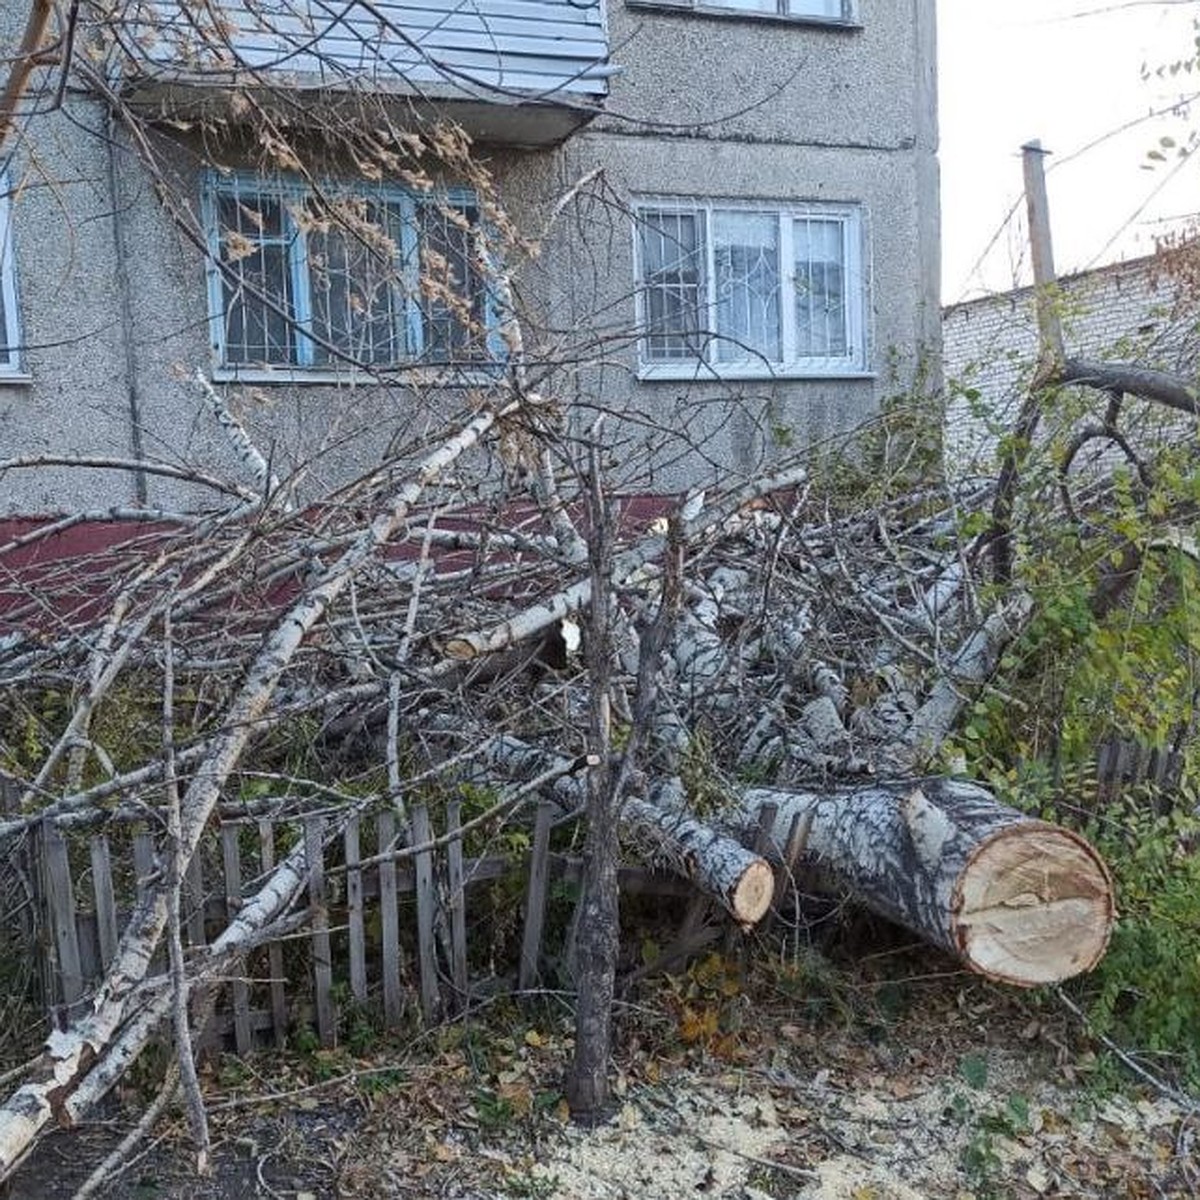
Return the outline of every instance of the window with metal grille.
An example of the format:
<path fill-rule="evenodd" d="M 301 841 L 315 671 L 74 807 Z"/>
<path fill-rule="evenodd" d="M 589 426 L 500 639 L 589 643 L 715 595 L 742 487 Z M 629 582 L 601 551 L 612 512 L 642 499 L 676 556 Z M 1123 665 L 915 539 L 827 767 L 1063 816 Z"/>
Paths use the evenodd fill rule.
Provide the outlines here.
<path fill-rule="evenodd" d="M 221 367 L 239 370 L 298 368 L 322 373 L 344 367 L 483 366 L 497 358 L 477 202 L 462 188 L 420 196 L 398 188 L 329 186 L 319 193 L 291 183 L 236 176 L 210 179 L 205 197 L 210 244 L 209 290 L 213 345 Z"/>
<path fill-rule="evenodd" d="M 7 178 L 0 174 L 0 378 L 23 374 L 20 348 L 19 315 L 17 301 L 10 198 Z"/>
<path fill-rule="evenodd" d="M 847 205 L 795 205 L 772 207 L 737 202 L 666 200 L 647 200 L 636 205 L 636 264 L 642 375 L 679 378 L 703 369 L 722 376 L 854 374 L 867 370 L 864 336 L 866 292 L 862 269 L 862 221 L 858 207 Z"/>

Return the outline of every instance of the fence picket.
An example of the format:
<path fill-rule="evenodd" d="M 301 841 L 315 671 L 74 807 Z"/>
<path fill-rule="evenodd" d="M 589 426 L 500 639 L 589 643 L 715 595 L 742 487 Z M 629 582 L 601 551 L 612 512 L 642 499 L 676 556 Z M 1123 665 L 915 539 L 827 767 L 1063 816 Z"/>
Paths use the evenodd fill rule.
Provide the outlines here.
<path fill-rule="evenodd" d="M 455 995 L 455 1010 L 460 1011 L 468 1005 L 468 976 L 463 855 L 463 843 L 461 835 L 461 801 L 454 799 L 447 804 L 447 829 L 450 839 L 447 847 L 448 901 L 450 913 L 451 977 Z"/>
<path fill-rule="evenodd" d="M 183 882 L 184 904 L 184 924 L 189 944 L 194 947 L 203 946 L 206 942 L 205 913 L 205 896 L 202 871 L 202 853 L 199 846 L 191 859 L 185 872 Z"/>
<path fill-rule="evenodd" d="M 89 854 L 92 872 L 93 893 L 95 902 L 100 966 L 102 970 L 106 970 L 115 953 L 118 939 L 117 917 L 111 869 L 110 845 L 106 835 L 100 834 L 89 839 Z"/>
<path fill-rule="evenodd" d="M 312 947 L 315 1006 L 319 1039 L 323 1047 L 332 1048 L 336 1040 L 336 1027 L 332 996 L 332 966 L 329 921 L 324 868 L 324 838 L 326 823 L 325 818 L 313 817 L 305 821 L 304 830 L 312 927 L 311 943 Z"/>
<path fill-rule="evenodd" d="M 362 875 L 360 865 L 360 822 L 358 817 L 353 817 L 347 823 L 344 835 L 345 861 L 347 872 L 347 894 L 349 947 L 349 969 L 351 993 L 359 1004 L 365 1004 L 367 997 L 365 954 L 365 932 Z"/>
<path fill-rule="evenodd" d="M 63 1002 L 70 1007 L 84 995 L 84 983 L 79 946 L 74 893 L 66 841 L 58 827 L 47 820 L 42 826 L 43 861 L 46 895 L 59 970 L 59 981 Z"/>
<path fill-rule="evenodd" d="M 239 837 L 240 827 L 233 823 L 221 825 L 221 837 L 226 921 L 232 921 L 242 905 L 241 868 Z M 234 976 L 231 986 L 234 1015 L 235 1044 L 239 1054 L 247 1054 L 253 1045 L 249 1017 L 249 988 L 246 978 L 246 961 L 243 956 L 233 960 L 232 969 Z"/>
<path fill-rule="evenodd" d="M 549 870 L 548 856 L 551 827 L 557 807 L 553 802 L 542 800 L 536 814 L 526 900 L 525 923 L 518 977 L 520 990 L 525 991 L 533 987 L 539 979 L 541 951 Z"/>
<path fill-rule="evenodd" d="M 271 942 L 267 946 L 271 1024 L 275 1045 L 282 1047 L 286 1042 L 288 1022 L 282 946 L 277 942 Z M 274 826 L 270 820 L 260 820 L 258 824 L 261 864 L 264 877 L 270 874 L 275 865 Z"/>
<path fill-rule="evenodd" d="M 432 851 L 426 850 L 416 854 L 414 864 L 416 891 L 419 982 L 422 1013 L 426 1022 L 431 1023 L 437 1018 L 440 1005 L 440 994 L 438 982 L 435 937 L 437 902 L 434 880 L 434 865 Z M 427 806 L 422 804 L 414 807 L 411 820 L 413 844 L 419 846 L 433 840 Z"/>
<path fill-rule="evenodd" d="M 400 982 L 400 962 L 398 896 L 396 862 L 388 860 L 380 863 L 378 867 L 379 895 L 381 908 L 382 974 L 385 1023 L 391 1028 L 399 1024 L 402 1011 L 402 996 Z M 396 821 L 393 812 L 381 812 L 376 821 L 378 851 L 383 854 L 391 847 L 395 837 Z"/>
<path fill-rule="evenodd" d="M 136 880 L 137 898 L 141 900 L 147 890 L 147 882 L 156 870 L 156 853 L 153 835 L 145 830 L 139 830 L 134 833 L 133 842 L 134 863 Z"/>

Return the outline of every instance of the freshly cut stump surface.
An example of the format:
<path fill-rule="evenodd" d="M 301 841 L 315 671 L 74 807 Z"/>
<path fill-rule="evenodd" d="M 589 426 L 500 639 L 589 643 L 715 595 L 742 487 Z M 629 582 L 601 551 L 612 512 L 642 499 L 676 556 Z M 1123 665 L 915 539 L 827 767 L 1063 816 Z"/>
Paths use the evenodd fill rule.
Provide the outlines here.
<path fill-rule="evenodd" d="M 979 847 L 965 865 L 958 884 L 954 918 L 955 936 L 962 954 L 980 972 L 1002 981 L 1033 985 L 1054 982 L 1093 969 L 1107 947 L 1114 915 L 1112 882 L 1106 867 L 1089 845 L 1069 830 L 1034 822 L 1024 822 L 997 833 Z"/>

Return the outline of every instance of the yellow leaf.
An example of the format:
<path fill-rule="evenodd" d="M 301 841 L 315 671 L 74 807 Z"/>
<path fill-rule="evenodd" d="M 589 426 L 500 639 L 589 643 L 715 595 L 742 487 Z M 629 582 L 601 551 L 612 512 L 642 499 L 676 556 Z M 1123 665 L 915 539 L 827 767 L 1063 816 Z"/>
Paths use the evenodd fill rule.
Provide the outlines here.
<path fill-rule="evenodd" d="M 680 1037 L 686 1044 L 693 1044 L 710 1038 L 718 1031 L 718 1014 L 715 1008 L 708 1007 L 698 1011 L 685 1006 L 679 1024 Z"/>
<path fill-rule="evenodd" d="M 532 1092 L 528 1084 L 514 1082 L 501 1084 L 497 1091 L 498 1096 L 509 1103 L 518 1115 L 526 1115 L 532 1110 L 533 1098 Z"/>
<path fill-rule="evenodd" d="M 525 1044 L 531 1047 L 538 1048 L 544 1045 L 544 1040 L 540 1034 L 535 1030 L 531 1029 L 526 1032 L 524 1036 Z"/>

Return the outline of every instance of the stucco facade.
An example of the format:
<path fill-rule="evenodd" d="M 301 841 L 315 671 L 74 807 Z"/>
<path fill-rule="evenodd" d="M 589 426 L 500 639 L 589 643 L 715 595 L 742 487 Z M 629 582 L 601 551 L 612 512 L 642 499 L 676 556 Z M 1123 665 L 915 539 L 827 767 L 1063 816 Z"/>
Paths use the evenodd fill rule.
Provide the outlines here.
<path fill-rule="evenodd" d="M 500 200 L 518 228 L 539 239 L 541 253 L 516 267 L 527 341 L 539 387 L 586 425 L 598 409 L 608 413 L 615 483 L 657 491 L 758 469 L 783 447 L 830 436 L 869 417 L 884 396 L 901 389 L 940 342 L 933 0 L 868 3 L 834 23 L 722 10 L 609 0 L 604 16 L 612 69 L 597 69 L 585 122 L 576 103 L 543 114 L 559 141 L 528 146 L 541 110 L 516 104 L 490 124 L 487 97 L 459 110 L 475 123 L 476 153 L 492 172 Z M 219 140 L 179 121 L 159 123 L 150 142 L 163 176 L 158 187 L 102 104 L 81 88 L 70 89 L 61 112 L 27 118 L 8 166 L 21 344 L 18 371 L 0 374 L 0 455 L 111 456 L 197 465 L 236 474 L 237 467 L 193 377 L 198 369 L 215 382 L 282 476 L 305 463 L 308 494 L 316 494 L 378 461 L 397 436 L 438 429 L 463 397 L 462 388 L 409 387 L 395 371 L 382 384 L 361 371 L 222 371 L 214 358 L 212 301 L 203 246 L 164 211 L 160 193 L 166 180 L 185 213 L 200 214 L 210 171 L 252 170 L 261 157 L 231 122 Z M 673 378 L 649 377 L 639 336 L 638 265 L 632 213 L 641 197 L 712 202 L 748 212 L 850 211 L 861 287 L 861 352 L 852 369 L 782 371 L 756 363 L 719 371 L 700 363 L 672 365 Z M 175 508 L 205 503 L 206 492 L 151 474 L 41 467 L 7 473 L 0 482 L 0 511 L 38 513 L 143 505 Z M 586 176 L 590 187 L 553 220 L 557 200 Z M 9 46 L 20 31 L 0 28 Z"/>

